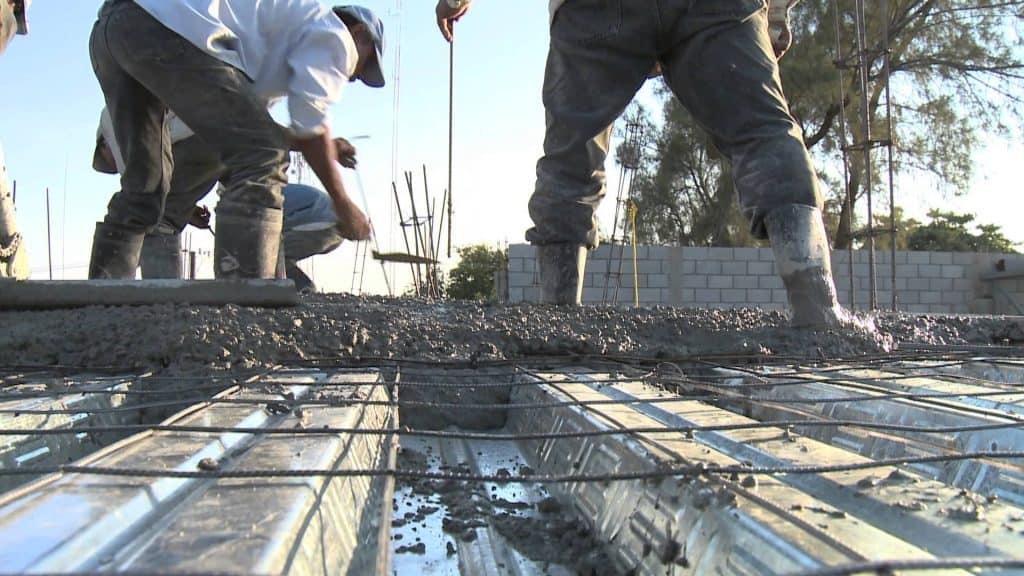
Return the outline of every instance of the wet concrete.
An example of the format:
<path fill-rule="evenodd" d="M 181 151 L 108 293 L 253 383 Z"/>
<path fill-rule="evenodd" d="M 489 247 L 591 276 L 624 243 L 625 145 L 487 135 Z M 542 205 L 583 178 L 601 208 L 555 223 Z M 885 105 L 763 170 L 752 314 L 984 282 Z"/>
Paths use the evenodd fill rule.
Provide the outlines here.
<path fill-rule="evenodd" d="M 98 307 L 52 311 L 0 312 L 0 366 L 32 366 L 113 367 L 121 369 L 162 369 L 182 373 L 246 369 L 320 358 L 480 359 L 485 360 L 573 354 L 635 355 L 650 358 L 668 358 L 701 353 L 824 356 L 828 358 L 891 351 L 901 343 L 948 344 L 1010 344 L 1024 341 L 1024 322 L 1014 317 L 880 315 L 874 320 L 879 329 L 851 328 L 821 332 L 791 329 L 785 313 L 752 309 L 730 310 L 683 309 L 659 306 L 636 309 L 593 306 L 570 308 L 525 305 L 503 306 L 468 302 L 434 303 L 413 300 L 337 295 L 304 296 L 300 307 L 284 309 L 166 305 L 135 307 Z"/>

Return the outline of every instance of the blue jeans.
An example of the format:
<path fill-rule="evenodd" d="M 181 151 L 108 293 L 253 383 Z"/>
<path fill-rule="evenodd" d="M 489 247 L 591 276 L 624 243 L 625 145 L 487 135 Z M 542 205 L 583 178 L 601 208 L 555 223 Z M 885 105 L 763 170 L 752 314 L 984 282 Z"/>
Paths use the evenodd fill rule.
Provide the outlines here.
<path fill-rule="evenodd" d="M 742 212 L 749 218 L 755 236 L 766 238 L 763 217 L 775 207 L 793 203 L 821 207 L 822 202 L 815 172 L 802 139 L 802 131 L 789 112 L 767 30 L 766 0 L 569 0 L 557 11 L 553 23 L 543 93 L 547 124 L 543 156 L 537 164 L 537 183 L 528 207 L 534 224 L 525 237 L 534 244 L 572 243 L 596 247 L 598 230 L 595 212 L 605 193 L 605 162 L 610 144 L 612 124 L 624 111 L 656 63 L 661 62 L 666 83 L 732 165 Z"/>

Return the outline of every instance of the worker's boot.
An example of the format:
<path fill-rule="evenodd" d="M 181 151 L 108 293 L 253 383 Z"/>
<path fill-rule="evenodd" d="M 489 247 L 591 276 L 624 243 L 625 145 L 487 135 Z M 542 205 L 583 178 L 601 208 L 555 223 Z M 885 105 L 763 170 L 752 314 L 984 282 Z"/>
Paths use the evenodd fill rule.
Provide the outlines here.
<path fill-rule="evenodd" d="M 183 266 L 183 261 L 181 247 L 181 233 L 154 232 L 145 236 L 141 254 L 141 270 L 143 279 L 180 279 Z"/>
<path fill-rule="evenodd" d="M 537 251 L 540 275 L 541 293 L 541 304 L 579 305 L 581 301 L 587 254 L 588 249 L 585 245 L 562 243 L 537 246 Z"/>
<path fill-rule="evenodd" d="M 222 279 L 273 279 L 277 277 L 278 264 L 281 256 L 279 249 L 281 240 L 282 218 L 282 210 L 222 201 L 218 205 L 216 213 L 216 235 L 214 256 L 216 277 Z"/>
<path fill-rule="evenodd" d="M 298 292 L 303 293 L 316 293 L 318 290 L 315 284 L 304 271 L 299 268 L 295 262 L 288 262 L 286 270 L 287 278 L 293 281 Z"/>
<path fill-rule="evenodd" d="M 835 286 L 831 271 L 830 250 L 821 211 L 814 207 L 792 204 L 775 209 L 766 216 L 765 223 L 775 256 L 777 268 L 787 291 L 792 313 L 791 323 L 796 327 L 825 328 L 836 327 L 846 322 L 847 315 L 839 305 Z"/>
<path fill-rule="evenodd" d="M 89 268 L 89 279 L 96 279 L 134 280 L 139 263 L 140 255 L 145 236 L 142 232 L 130 231 L 115 225 L 100 222 L 96 225 Z"/>

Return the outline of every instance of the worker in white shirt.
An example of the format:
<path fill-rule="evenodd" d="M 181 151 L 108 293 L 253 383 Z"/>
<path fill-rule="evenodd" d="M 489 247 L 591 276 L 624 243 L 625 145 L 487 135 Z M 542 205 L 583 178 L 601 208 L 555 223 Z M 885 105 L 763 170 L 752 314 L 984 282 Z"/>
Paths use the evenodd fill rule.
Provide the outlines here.
<path fill-rule="evenodd" d="M 605 193 L 605 164 L 613 122 L 620 116 L 654 68 L 659 65 L 667 85 L 709 135 L 717 149 L 730 161 L 741 206 L 756 236 L 771 240 L 780 274 L 788 291 L 794 326 L 833 327 L 847 318 L 839 305 L 831 272 L 830 252 L 822 216 L 822 200 L 816 174 L 804 144 L 801 129 L 790 113 L 780 82 L 778 60 L 790 48 L 789 10 L 798 0 L 550 0 L 550 43 L 543 92 L 547 123 L 543 157 L 538 161 L 536 186 L 528 207 L 534 224 L 525 237 L 537 246 L 543 302 L 572 305 L 580 303 L 587 250 L 597 247 L 596 210 Z M 445 38 L 451 40 L 453 22 L 465 15 L 471 0 L 439 0 L 436 9 L 437 24 Z"/>
<path fill-rule="evenodd" d="M 175 169 L 173 173 L 161 223 L 145 237 L 141 251 L 140 266 L 143 279 L 181 279 L 183 270 L 181 232 L 189 224 L 202 229 L 210 229 L 211 214 L 204 206 L 196 206 L 210 191 L 215 184 L 225 179 L 226 169 L 217 156 L 174 115 L 170 113 L 168 123 Z M 278 270 L 278 277 L 282 274 L 295 282 L 296 289 L 303 292 L 316 292 L 316 284 L 297 266 L 298 262 L 312 256 L 330 253 L 341 245 L 343 240 L 332 201 L 326 193 L 310 186 L 289 183 L 281 190 L 284 196 L 282 234 L 283 270 Z M 109 113 L 105 108 L 101 114 L 93 160 L 93 168 L 101 173 L 118 174 L 124 169 L 124 163 L 114 137 Z M 344 138 L 334 138 L 339 164 L 353 169 L 357 163 L 355 147 Z"/>
<path fill-rule="evenodd" d="M 104 221 L 96 225 L 89 278 L 134 279 L 144 236 L 160 224 L 174 169 L 166 118 L 172 109 L 219 158 L 227 170 L 216 212 L 218 231 L 214 248 L 215 275 L 220 278 L 273 278 L 276 274 L 282 225 L 282 191 L 291 147 L 301 152 L 330 195 L 342 235 L 351 240 L 367 240 L 371 233 L 368 219 L 345 192 L 328 121 L 328 108 L 339 99 L 346 84 L 357 79 L 374 88 L 385 84 L 380 62 L 384 46 L 383 23 L 366 8 L 351 5 L 327 9 L 314 0 L 105 0 L 89 41 L 93 67 L 103 91 L 124 164 L 120 191 L 111 198 Z M 283 130 L 268 113 L 269 101 L 287 97 L 290 127 Z"/>
<path fill-rule="evenodd" d="M 0 146 L 0 278 L 26 279 L 29 275 L 28 258 L 24 240 L 18 229 L 15 209 L 2 148 Z M 4 52 L 8 44 L 16 34 L 23 35 L 28 33 L 27 13 L 30 0 L 0 0 L 0 56 Z"/>

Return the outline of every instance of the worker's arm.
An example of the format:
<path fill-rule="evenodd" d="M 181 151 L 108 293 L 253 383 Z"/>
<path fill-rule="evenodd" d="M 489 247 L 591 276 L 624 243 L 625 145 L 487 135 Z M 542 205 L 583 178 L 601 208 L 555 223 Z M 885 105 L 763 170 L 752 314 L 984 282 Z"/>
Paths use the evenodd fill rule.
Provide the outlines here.
<path fill-rule="evenodd" d="M 447 41 L 452 42 L 454 22 L 458 21 L 468 10 L 472 0 L 439 0 L 436 9 L 437 24 L 442 34 Z"/>
<path fill-rule="evenodd" d="M 793 41 L 790 25 L 790 9 L 797 4 L 800 0 L 769 0 L 769 8 L 768 17 L 769 33 L 774 51 L 777 58 L 781 59 L 791 46 Z"/>
<path fill-rule="evenodd" d="M 358 165 L 357 154 L 357 149 L 346 139 L 342 137 L 333 138 L 333 143 L 338 163 L 346 168 L 353 169 Z M 290 150 L 298 152 L 299 150 L 296 140 L 292 136 Z"/>
<path fill-rule="evenodd" d="M 321 182 L 333 202 L 342 237 L 351 240 L 360 241 L 369 239 L 371 235 L 370 223 L 364 214 L 350 199 L 343 184 L 337 162 L 337 152 L 329 130 L 325 128 L 319 135 L 295 140 L 294 144 Z"/>
<path fill-rule="evenodd" d="M 288 100 L 293 148 L 301 153 L 332 199 L 342 237 L 358 241 L 370 239 L 370 225 L 365 215 L 351 200 L 345 190 L 338 165 L 338 151 L 330 133 L 327 112 L 331 105 L 339 99 L 348 81 L 356 56 L 346 45 L 338 31 L 336 17 L 325 10 L 325 16 L 306 23 L 289 56 L 289 66 L 292 72 L 289 87 Z"/>

